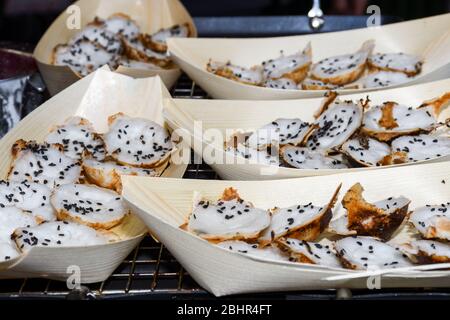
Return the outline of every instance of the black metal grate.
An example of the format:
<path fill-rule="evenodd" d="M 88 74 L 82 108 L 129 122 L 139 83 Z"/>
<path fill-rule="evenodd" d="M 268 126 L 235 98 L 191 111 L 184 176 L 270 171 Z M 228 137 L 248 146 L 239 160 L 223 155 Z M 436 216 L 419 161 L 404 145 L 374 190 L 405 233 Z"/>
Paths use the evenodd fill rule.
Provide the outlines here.
<path fill-rule="evenodd" d="M 92 298 L 103 299 L 136 297 L 150 299 L 156 298 L 185 299 L 193 299 L 212 298 L 212 296 L 199 286 L 173 257 L 164 246 L 147 236 L 139 245 L 122 263 L 106 281 L 100 283 L 85 285 L 81 291 L 69 291 L 64 282 L 42 279 L 26 279 L 0 280 L 0 298 L 52 298 L 59 299 L 66 298 L 87 299 Z M 331 299 L 352 297 L 356 299 L 412 299 L 416 298 L 425 299 L 450 299 L 450 290 L 428 290 L 423 289 L 397 290 L 380 290 L 376 291 L 364 290 L 330 290 L 283 293 L 274 293 L 243 296 L 236 296 L 232 298 L 286 299 L 290 300 L 305 299 Z M 197 99 L 208 98 L 206 93 L 183 74 L 171 94 L 177 98 L 190 98 Z M 219 179 L 216 173 L 206 164 L 191 164 L 183 177 L 193 179 Z"/>

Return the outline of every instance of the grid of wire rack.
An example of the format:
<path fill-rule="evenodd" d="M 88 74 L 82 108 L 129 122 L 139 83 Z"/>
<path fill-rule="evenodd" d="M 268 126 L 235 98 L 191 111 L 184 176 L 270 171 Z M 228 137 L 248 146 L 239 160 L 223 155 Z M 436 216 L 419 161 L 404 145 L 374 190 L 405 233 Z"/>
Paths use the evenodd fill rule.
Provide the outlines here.
<path fill-rule="evenodd" d="M 132 253 L 128 256 L 108 279 L 104 282 L 86 285 L 79 290 L 69 290 L 64 282 L 42 279 L 22 279 L 0 280 L 0 299 L 10 298 L 98 299 L 131 298 L 135 297 L 151 299 L 199 299 L 212 298 L 212 296 L 199 286 L 190 276 L 163 245 L 147 236 Z M 329 290 L 286 293 L 274 293 L 231 297 L 230 299 L 246 298 L 251 299 L 259 298 L 264 299 L 332 299 L 341 298 L 366 299 L 376 298 L 380 299 L 391 298 L 421 298 L 446 299 L 450 298 L 450 290 L 445 289 L 435 290 L 420 288 L 422 289 L 398 290 Z M 184 74 L 171 91 L 173 97 L 178 98 L 203 99 L 208 98 L 206 93 Z M 206 164 L 190 164 L 183 178 L 196 179 L 219 179 L 216 173 Z"/>

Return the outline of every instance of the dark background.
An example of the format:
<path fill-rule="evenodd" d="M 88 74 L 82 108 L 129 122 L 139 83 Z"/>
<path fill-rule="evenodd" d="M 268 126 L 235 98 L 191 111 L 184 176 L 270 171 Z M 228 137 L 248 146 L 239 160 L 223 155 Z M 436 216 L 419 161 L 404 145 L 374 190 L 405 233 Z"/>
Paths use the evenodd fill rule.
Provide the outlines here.
<path fill-rule="evenodd" d="M 67 0 L 0 0 L 0 41 L 10 41 L 36 43 L 46 29 L 59 13 L 74 1 Z M 313 0 L 182 0 L 192 16 L 249 16 L 272 15 L 305 15 L 311 7 Z M 383 0 L 379 1 L 365 0 L 322 0 L 322 9 L 326 15 L 363 15 L 368 5 L 373 4 L 380 5 L 382 15 L 397 16 L 404 20 L 419 18 L 449 12 L 450 8 L 450 0 Z"/>

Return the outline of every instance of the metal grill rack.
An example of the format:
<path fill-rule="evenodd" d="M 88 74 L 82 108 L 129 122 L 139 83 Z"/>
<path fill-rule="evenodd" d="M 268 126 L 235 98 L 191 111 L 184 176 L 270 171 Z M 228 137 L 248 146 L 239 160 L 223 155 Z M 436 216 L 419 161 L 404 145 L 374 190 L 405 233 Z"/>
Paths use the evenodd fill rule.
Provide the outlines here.
<path fill-rule="evenodd" d="M 79 290 L 69 290 L 64 282 L 42 279 L 26 279 L 0 280 L 0 299 L 12 298 L 75 299 L 107 299 L 124 298 L 129 299 L 135 297 L 147 299 L 204 299 L 213 297 L 198 285 L 181 266 L 164 246 L 148 236 L 140 244 L 122 263 L 106 281 L 99 283 L 86 285 Z M 409 290 L 378 290 L 374 291 L 364 290 L 329 290 L 286 293 L 275 293 L 228 297 L 227 299 L 251 298 L 296 300 L 349 298 L 358 299 L 388 299 L 392 298 L 403 299 L 417 298 L 424 299 L 450 299 L 450 290 L 443 289 L 437 290 L 421 289 Z M 183 75 L 172 91 L 172 95 L 177 98 L 203 99 L 208 98 L 206 93 L 187 77 Z M 190 164 L 183 178 L 196 179 L 219 179 L 216 173 L 206 164 Z"/>

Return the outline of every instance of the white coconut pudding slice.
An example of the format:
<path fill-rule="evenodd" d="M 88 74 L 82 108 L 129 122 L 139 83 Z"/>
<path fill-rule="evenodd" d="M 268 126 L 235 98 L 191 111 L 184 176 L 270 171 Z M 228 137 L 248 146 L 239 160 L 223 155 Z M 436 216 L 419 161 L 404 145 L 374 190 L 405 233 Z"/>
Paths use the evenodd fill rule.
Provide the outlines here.
<path fill-rule="evenodd" d="M 259 149 L 263 149 L 273 144 L 284 146 L 288 144 L 297 145 L 302 143 L 309 135 L 314 128 L 309 123 L 305 122 L 298 118 L 292 119 L 279 118 L 260 128 L 249 136 L 245 144 L 251 148 Z"/>
<path fill-rule="evenodd" d="M 94 21 L 94 22 L 84 28 L 73 37 L 71 39 L 68 44 L 71 45 L 75 45 L 80 42 L 85 41 L 89 41 L 97 44 L 103 48 L 108 52 L 115 55 L 120 55 L 122 50 L 122 44 L 120 38 L 117 34 L 113 33 L 106 29 L 102 23 L 98 23 Z"/>
<path fill-rule="evenodd" d="M 410 135 L 422 132 L 429 132 L 437 127 L 437 120 L 428 108 L 418 108 L 418 109 L 399 104 L 395 102 L 385 102 L 383 105 L 370 108 L 364 115 L 362 131 L 367 134 L 381 141 L 389 141 L 397 137 L 404 135 Z"/>
<path fill-rule="evenodd" d="M 104 143 L 100 135 L 94 132 L 92 124 L 86 119 L 78 117 L 74 117 L 67 120 L 64 125 L 58 126 L 52 129 L 46 138 L 46 142 L 50 144 L 61 144 L 64 148 L 64 153 L 70 157 L 77 160 L 81 159 L 83 155 L 88 155 L 93 158 L 99 160 L 104 160 L 106 153 Z"/>
<path fill-rule="evenodd" d="M 232 147 L 226 147 L 226 151 L 234 154 L 235 155 L 244 159 L 250 163 L 254 164 L 269 165 L 274 165 L 279 166 L 279 160 L 278 155 L 273 155 L 269 154 L 266 150 L 260 150 L 254 149 L 239 143 L 236 148 Z"/>
<path fill-rule="evenodd" d="M 50 203 L 50 197 L 52 190 L 45 185 L 32 182 L 12 182 L 0 180 L 0 208 L 15 207 L 33 216 L 35 220 L 39 223 L 46 221 L 52 221 L 56 219 L 55 211 L 54 210 Z"/>
<path fill-rule="evenodd" d="M 352 82 L 359 78 L 365 70 L 368 58 L 374 47 L 374 41 L 370 40 L 371 41 L 366 41 L 358 51 L 354 53 L 337 56 L 324 59 L 313 65 L 311 69 L 311 74 L 312 78 L 328 83 L 336 85 L 344 85 Z"/>
<path fill-rule="evenodd" d="M 302 81 L 301 86 L 303 90 L 335 90 L 339 88 L 341 87 L 330 83 L 326 83 L 320 80 L 308 78 L 306 78 Z"/>
<path fill-rule="evenodd" d="M 222 63 L 224 62 L 209 61 L 207 65 L 207 71 L 216 75 L 232 80 L 246 84 L 255 85 L 260 85 L 263 81 L 263 76 L 262 71 L 260 67 L 247 68 L 231 64 L 230 62 Z"/>
<path fill-rule="evenodd" d="M 425 239 L 435 239 L 450 240 L 450 202 L 437 205 L 428 205 L 424 207 L 414 210 L 408 219 L 422 235 Z"/>
<path fill-rule="evenodd" d="M 9 180 L 15 182 L 34 182 L 46 185 L 51 188 L 64 184 L 77 182 L 80 176 L 81 167 L 79 162 L 65 155 L 61 145 L 53 144 L 39 144 L 33 141 L 27 142 L 23 140 L 18 140 L 12 148 L 13 161 L 8 176 Z"/>
<path fill-rule="evenodd" d="M 298 262 L 302 263 L 313 264 L 335 268 L 342 268 L 340 261 L 336 255 L 336 252 L 331 242 L 327 243 L 309 242 L 291 238 L 278 240 L 278 243 L 291 253 L 291 258 Z"/>
<path fill-rule="evenodd" d="M 408 267 L 412 265 L 404 254 L 399 250 L 375 238 L 369 237 L 347 237 L 340 240 L 336 241 L 335 246 L 338 255 L 344 267 L 349 269 L 364 270 L 374 270 L 386 268 L 395 268 Z"/>
<path fill-rule="evenodd" d="M 379 53 L 371 55 L 368 60 L 369 67 L 372 69 L 387 71 L 391 71 L 404 73 L 408 76 L 414 76 L 420 73 L 423 64 L 420 58 L 416 56 L 399 52 L 401 53 Z"/>
<path fill-rule="evenodd" d="M 11 241 L 11 236 L 17 228 L 26 227 L 31 227 L 37 225 L 35 218 L 30 214 L 23 211 L 15 207 L 7 207 L 3 208 L 0 208 L 0 242 L 7 243 Z"/>
<path fill-rule="evenodd" d="M 56 221 L 54 222 L 47 222 L 34 227 L 20 228 L 15 231 L 13 235 L 13 238 L 19 249 L 23 252 L 27 252 L 33 247 L 82 247 L 107 244 L 118 240 L 117 236 L 111 232 L 99 231 L 84 225 L 63 221 Z"/>
<path fill-rule="evenodd" d="M 167 69 L 172 67 L 172 63 L 170 59 L 164 54 L 154 51 L 144 46 L 140 38 L 132 39 L 131 40 L 123 39 L 125 56 L 129 59 L 157 65 L 161 68 Z"/>
<path fill-rule="evenodd" d="M 391 148 L 388 144 L 384 143 L 372 138 L 360 135 L 352 138 L 346 142 L 342 145 L 341 150 L 343 152 L 352 159 L 359 164 L 366 167 L 377 166 L 382 165 L 385 157 L 391 155 Z"/>
<path fill-rule="evenodd" d="M 143 40 L 146 45 L 153 50 L 160 52 L 167 52 L 167 45 L 166 43 L 168 38 L 185 38 L 190 36 L 190 29 L 188 23 L 180 25 L 176 25 L 169 28 L 165 28 L 161 29 L 157 32 L 151 35 L 145 35 Z"/>
<path fill-rule="evenodd" d="M 81 40 L 72 45 L 59 45 L 54 48 L 52 64 L 62 66 L 68 66 L 76 73 L 83 77 L 94 71 L 104 65 L 108 65 L 112 68 L 115 69 L 117 65 L 117 54 L 109 52 L 104 48 L 97 44 L 86 40 Z"/>
<path fill-rule="evenodd" d="M 205 239 L 213 241 L 238 240 L 249 240 L 256 239 L 264 229 L 268 227 L 270 223 L 270 211 L 256 208 L 250 203 L 240 198 L 236 190 L 232 188 L 227 188 L 224 192 L 221 198 L 217 202 L 212 202 L 205 200 L 195 201 L 194 208 L 188 219 L 187 229 L 191 232 Z"/>
<path fill-rule="evenodd" d="M 121 194 L 122 186 L 120 175 L 124 175 L 141 176 L 154 177 L 159 175 L 159 172 L 154 169 L 136 168 L 137 167 L 119 165 L 113 161 L 101 162 L 90 159 L 84 159 L 82 165 L 85 176 L 88 180 L 90 182 L 100 187 L 114 190 Z"/>
<path fill-rule="evenodd" d="M 413 79 L 404 73 L 398 72 L 382 71 L 371 73 L 361 79 L 362 86 L 365 88 L 370 88 L 387 87 L 401 84 L 412 80 Z"/>
<path fill-rule="evenodd" d="M 362 194 L 364 190 L 360 183 L 356 183 L 346 193 L 342 201 L 342 205 L 346 213 L 339 218 L 331 221 L 329 229 L 333 232 L 344 235 L 355 234 L 365 236 L 371 236 L 379 238 L 387 241 L 403 222 L 407 215 L 410 200 L 402 196 L 398 197 L 392 197 L 372 203 L 367 202 L 364 198 Z"/>
<path fill-rule="evenodd" d="M 400 246 L 399 249 L 405 253 L 414 263 L 424 264 L 437 263 L 450 263 L 450 244 L 436 241 L 428 240 L 415 240 Z"/>
<path fill-rule="evenodd" d="M 58 219 L 76 222 L 97 229 L 109 229 L 119 224 L 126 216 L 129 212 L 121 196 L 117 193 L 111 190 L 95 186 L 78 184 L 66 184 L 55 189 L 51 197 L 51 202 L 57 213 Z"/>
<path fill-rule="evenodd" d="M 281 78 L 274 80 L 275 79 L 270 79 L 266 80 L 263 84 L 264 87 L 269 88 L 276 89 L 291 90 L 295 90 L 299 89 L 297 85 L 293 80 L 286 78 Z"/>
<path fill-rule="evenodd" d="M 7 207 L 1 207 L 0 210 L 0 262 L 8 261 L 15 258 L 19 256 L 20 254 L 17 249 L 15 243 L 10 239 L 16 229 L 24 227 L 32 227 L 37 225 L 36 219 L 30 214 L 16 207 L 9 206 Z"/>
<path fill-rule="evenodd" d="M 346 210 L 344 208 L 344 213 L 337 218 L 334 218 L 330 221 L 328 229 L 329 232 L 332 233 L 340 235 L 356 235 L 356 231 L 354 230 L 350 230 L 348 227 L 348 214 Z"/>
<path fill-rule="evenodd" d="M 103 135 L 107 151 L 109 155 L 121 164 L 149 168 L 159 166 L 169 159 L 171 152 L 174 147 L 169 134 L 166 129 L 151 120 L 139 118 L 131 118 L 121 113 L 119 113 L 108 118 L 109 126 L 109 132 Z"/>
<path fill-rule="evenodd" d="M 263 246 L 267 245 L 283 237 L 288 237 L 295 238 L 300 240 L 313 241 L 324 231 L 332 217 L 332 209 L 336 201 L 341 186 L 339 186 L 328 203 L 324 206 L 315 206 L 311 203 L 304 205 L 296 205 L 285 208 L 276 208 L 272 210 L 272 219 L 268 228 L 265 229 L 258 241 Z"/>
<path fill-rule="evenodd" d="M 18 250 L 17 249 L 16 245 L 10 242 L 0 242 L 0 262 L 3 262 L 11 260 L 16 258 L 20 256 L 20 254 Z"/>
<path fill-rule="evenodd" d="M 346 164 L 339 160 L 329 156 L 327 156 L 319 152 L 314 152 L 307 148 L 298 147 L 292 146 L 286 146 L 280 149 L 282 159 L 290 166 L 294 168 L 301 169 L 311 169 L 315 170 L 324 169 L 341 169 L 349 167 Z"/>
<path fill-rule="evenodd" d="M 422 134 L 417 136 L 402 136 L 392 141 L 391 146 L 393 154 L 391 155 L 392 159 L 387 161 L 391 163 L 395 161 L 397 163 L 409 163 L 440 158 L 441 157 L 450 155 L 450 138 L 446 136 L 438 136 Z"/>
<path fill-rule="evenodd" d="M 282 53 L 280 57 L 262 62 L 263 72 L 264 78 L 269 79 L 273 79 L 288 78 L 296 83 L 300 83 L 307 75 L 310 66 L 312 62 L 312 50 L 311 45 L 312 44 L 308 43 L 304 50 L 298 53 L 286 56 Z"/>
<path fill-rule="evenodd" d="M 251 256 L 265 260 L 286 261 L 289 261 L 289 256 L 287 255 L 278 248 L 274 246 L 270 246 L 263 248 L 259 248 L 257 244 L 250 244 L 243 241 L 230 240 L 228 241 L 224 241 L 217 244 L 220 247 L 236 253 L 242 254 L 246 255 Z"/>
<path fill-rule="evenodd" d="M 121 13 L 117 13 L 112 15 L 108 18 L 102 22 L 105 29 L 110 32 L 114 34 L 119 35 L 128 40 L 136 39 L 140 33 L 140 29 L 136 22 L 127 15 Z"/>
<path fill-rule="evenodd" d="M 353 103 L 352 101 L 342 101 L 336 100 L 328 106 L 328 109 L 321 113 L 320 117 L 316 120 L 315 125 L 318 127 L 309 138 L 306 145 L 311 151 L 321 151 L 326 153 L 341 146 L 346 141 L 358 130 L 361 125 L 363 117 L 363 109 L 361 105 Z"/>

